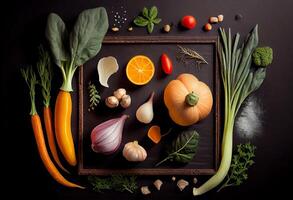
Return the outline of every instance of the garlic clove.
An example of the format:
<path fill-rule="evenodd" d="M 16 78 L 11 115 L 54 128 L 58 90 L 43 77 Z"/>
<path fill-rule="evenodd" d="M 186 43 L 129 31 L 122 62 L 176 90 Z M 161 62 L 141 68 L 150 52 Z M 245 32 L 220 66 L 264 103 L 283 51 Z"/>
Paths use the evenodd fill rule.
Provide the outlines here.
<path fill-rule="evenodd" d="M 154 116 L 153 107 L 153 98 L 155 93 L 153 91 L 148 101 L 140 106 L 137 110 L 136 112 L 136 116 L 137 120 L 143 123 L 147 124 L 151 122 Z"/>
<path fill-rule="evenodd" d="M 156 188 L 159 192 L 163 183 L 160 179 L 157 179 L 153 184 Z"/>
<path fill-rule="evenodd" d="M 151 192 L 148 187 L 149 186 L 142 186 L 141 188 L 141 192 L 143 195 L 147 195 L 151 193 Z"/>
<path fill-rule="evenodd" d="M 99 60 L 97 67 L 99 77 L 99 81 L 101 85 L 105 87 L 109 87 L 108 82 L 109 77 L 118 71 L 119 67 L 118 63 L 115 57 L 111 56 L 107 56 L 109 57 L 104 57 Z"/>
<path fill-rule="evenodd" d="M 185 181 L 187 180 L 181 179 L 179 181 L 178 179 L 177 185 L 181 192 L 182 191 L 189 185 L 189 182 Z"/>

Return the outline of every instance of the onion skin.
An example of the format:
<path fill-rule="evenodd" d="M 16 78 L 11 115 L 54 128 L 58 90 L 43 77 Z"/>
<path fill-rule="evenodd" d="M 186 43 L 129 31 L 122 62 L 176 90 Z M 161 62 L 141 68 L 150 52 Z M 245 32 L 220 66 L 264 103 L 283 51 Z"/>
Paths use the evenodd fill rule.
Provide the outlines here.
<path fill-rule="evenodd" d="M 91 147 L 94 152 L 99 153 L 106 155 L 108 155 L 112 154 L 116 151 L 117 151 L 121 143 L 122 139 L 122 134 L 125 121 L 128 117 L 128 115 L 123 115 L 119 118 L 111 119 L 102 123 L 98 125 L 92 130 L 91 135 Z"/>

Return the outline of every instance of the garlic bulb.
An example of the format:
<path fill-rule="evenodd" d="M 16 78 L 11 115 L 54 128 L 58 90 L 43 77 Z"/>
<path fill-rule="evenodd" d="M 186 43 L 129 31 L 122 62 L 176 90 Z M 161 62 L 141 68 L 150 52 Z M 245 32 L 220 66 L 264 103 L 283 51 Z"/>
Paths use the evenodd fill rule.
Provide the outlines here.
<path fill-rule="evenodd" d="M 123 155 L 126 159 L 126 160 L 134 162 L 140 161 L 144 161 L 145 160 L 147 156 L 147 152 L 146 151 L 143 147 L 139 145 L 137 141 L 132 141 L 134 142 L 129 142 L 126 144 L 125 145 L 123 151 Z"/>
<path fill-rule="evenodd" d="M 137 110 L 136 112 L 136 116 L 137 120 L 143 123 L 147 124 L 151 122 L 153 118 L 154 115 L 153 110 L 153 101 L 154 93 L 153 91 L 148 101 L 140 106 Z"/>

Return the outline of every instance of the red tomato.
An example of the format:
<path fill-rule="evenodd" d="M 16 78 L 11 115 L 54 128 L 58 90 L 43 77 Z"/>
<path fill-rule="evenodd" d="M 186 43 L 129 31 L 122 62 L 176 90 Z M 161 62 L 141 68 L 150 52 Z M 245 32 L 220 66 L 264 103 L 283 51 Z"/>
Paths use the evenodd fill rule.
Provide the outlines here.
<path fill-rule="evenodd" d="M 163 53 L 161 56 L 161 62 L 163 71 L 167 74 L 171 74 L 173 70 L 173 67 L 171 59 L 166 55 L 168 54 Z"/>
<path fill-rule="evenodd" d="M 181 25 L 186 28 L 188 29 L 192 29 L 195 28 L 195 27 L 197 23 L 196 19 L 192 16 L 190 15 L 186 16 L 184 16 L 181 20 Z"/>

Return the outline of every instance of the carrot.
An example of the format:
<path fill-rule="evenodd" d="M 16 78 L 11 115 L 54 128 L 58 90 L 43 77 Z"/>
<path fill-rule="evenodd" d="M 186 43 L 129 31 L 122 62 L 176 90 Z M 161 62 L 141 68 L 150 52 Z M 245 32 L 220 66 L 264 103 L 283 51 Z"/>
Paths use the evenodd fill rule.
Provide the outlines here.
<path fill-rule="evenodd" d="M 50 57 L 48 52 L 44 50 L 41 45 L 39 49 L 40 53 L 40 59 L 38 63 L 37 64 L 37 68 L 40 79 L 40 84 L 42 87 L 42 92 L 44 108 L 43 109 L 43 115 L 46 133 L 50 151 L 52 155 L 54 160 L 61 169 L 66 172 L 69 173 L 69 171 L 64 168 L 60 161 L 57 150 L 55 140 L 55 136 L 53 130 L 52 118 L 52 114 L 50 106 L 50 102 L 51 96 L 50 97 L 51 89 L 52 73 L 52 69 Z"/>
<path fill-rule="evenodd" d="M 52 113 L 50 107 L 44 107 L 43 109 L 43 113 L 45 128 L 47 134 L 47 138 L 50 150 L 52 154 L 53 158 L 59 167 L 64 171 L 68 173 L 71 173 L 66 169 L 64 168 L 60 161 L 57 151 L 55 142 L 55 138 L 53 130 L 52 119 Z"/>
<path fill-rule="evenodd" d="M 168 129 L 170 130 L 166 133 L 162 135 L 161 134 L 161 130 L 159 126 L 155 125 L 153 127 L 152 125 L 148 131 L 148 137 L 156 144 L 158 144 L 160 142 L 161 138 L 167 135 L 171 132 L 172 129 Z"/>
<path fill-rule="evenodd" d="M 36 76 L 31 67 L 25 70 L 22 69 L 21 72 L 29 88 L 30 93 L 31 107 L 30 116 L 31 114 L 31 122 L 36 142 L 39 154 L 42 161 L 45 167 L 51 176 L 59 183 L 65 186 L 70 187 L 81 188 L 81 189 L 85 188 L 81 186 L 71 182 L 64 178 L 62 175 L 55 166 L 50 157 L 47 150 L 43 132 L 41 121 L 36 109 L 35 102 L 35 86 L 37 82 Z"/>
<path fill-rule="evenodd" d="M 68 92 L 60 90 L 57 97 L 55 107 L 55 131 L 58 145 L 64 157 L 70 165 L 75 166 L 77 162 L 76 160 L 74 144 L 72 135 L 71 130 L 71 119 L 72 105 L 71 94 Z"/>
<path fill-rule="evenodd" d="M 51 159 L 50 158 L 49 154 L 48 154 L 44 138 L 41 122 L 40 118 L 38 114 L 35 114 L 31 116 L 31 121 L 35 138 L 37 144 L 38 150 L 40 156 L 42 161 L 50 175 L 59 183 L 63 185 L 68 187 L 72 187 L 84 189 L 85 188 L 81 186 L 74 183 L 70 182 L 64 178 L 55 166 Z"/>

